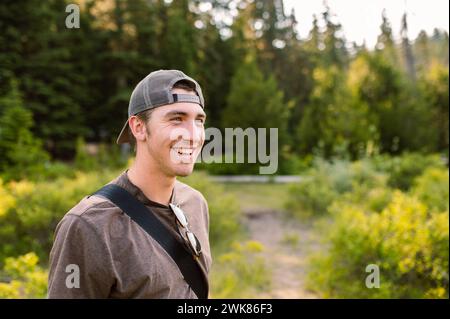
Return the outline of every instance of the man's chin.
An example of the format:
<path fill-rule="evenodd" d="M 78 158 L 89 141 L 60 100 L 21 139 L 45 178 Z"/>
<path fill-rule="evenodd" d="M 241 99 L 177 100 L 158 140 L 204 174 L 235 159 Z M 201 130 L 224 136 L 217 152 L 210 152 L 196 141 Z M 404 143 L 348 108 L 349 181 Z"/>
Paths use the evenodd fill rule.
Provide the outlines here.
<path fill-rule="evenodd" d="M 193 165 L 191 164 L 180 164 L 181 167 L 177 167 L 174 171 L 175 175 L 179 177 L 185 177 L 191 175 L 193 171 Z"/>

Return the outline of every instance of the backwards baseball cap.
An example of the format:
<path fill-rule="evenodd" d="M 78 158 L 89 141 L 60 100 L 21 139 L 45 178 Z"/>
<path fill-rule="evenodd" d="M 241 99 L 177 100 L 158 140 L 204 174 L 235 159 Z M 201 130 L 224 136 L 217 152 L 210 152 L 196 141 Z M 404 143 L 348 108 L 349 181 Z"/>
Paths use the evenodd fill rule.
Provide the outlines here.
<path fill-rule="evenodd" d="M 195 103 L 204 108 L 204 100 L 200 86 L 195 80 L 178 70 L 159 70 L 150 73 L 141 81 L 137 85 L 133 91 L 130 100 L 128 108 L 128 118 L 123 127 L 117 139 L 117 144 L 128 143 L 132 140 L 129 135 L 129 127 L 128 120 L 130 117 L 146 110 L 169 104 L 180 102 Z M 171 92 L 174 84 L 182 80 L 184 80 L 192 83 L 195 88 L 196 96 L 191 94 L 174 94 Z"/>

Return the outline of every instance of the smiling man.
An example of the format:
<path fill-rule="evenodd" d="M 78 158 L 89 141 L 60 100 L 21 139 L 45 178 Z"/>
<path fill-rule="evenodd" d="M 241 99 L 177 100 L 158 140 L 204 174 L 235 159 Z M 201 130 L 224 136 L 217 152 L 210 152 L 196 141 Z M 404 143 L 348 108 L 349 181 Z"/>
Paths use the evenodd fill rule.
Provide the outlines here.
<path fill-rule="evenodd" d="M 206 298 L 208 289 L 208 275 L 211 264 L 211 258 L 208 235 L 209 227 L 208 205 L 202 194 L 177 180 L 177 176 L 186 176 L 192 173 L 195 161 L 204 142 L 204 101 L 201 89 L 196 81 L 177 70 L 160 70 L 151 73 L 138 84 L 131 95 L 128 111 L 128 118 L 116 142 L 134 144 L 136 153 L 135 160 L 131 167 L 105 186 L 125 193 L 120 204 L 100 192 L 85 197 L 67 213 L 57 227 L 54 244 L 50 254 L 50 264 L 48 298 Z M 152 216 L 156 217 L 156 221 L 149 225 Z"/>

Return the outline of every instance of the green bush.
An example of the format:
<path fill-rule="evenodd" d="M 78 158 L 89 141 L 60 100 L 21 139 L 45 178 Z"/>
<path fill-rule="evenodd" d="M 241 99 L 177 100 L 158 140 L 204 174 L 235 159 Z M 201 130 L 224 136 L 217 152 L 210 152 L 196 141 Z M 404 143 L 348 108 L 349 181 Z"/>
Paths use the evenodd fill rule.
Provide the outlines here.
<path fill-rule="evenodd" d="M 4 267 L 0 274 L 0 299 L 3 298 L 15 299 L 20 298 L 45 298 L 47 291 L 47 280 L 48 274 L 45 270 L 38 266 L 39 259 L 35 253 L 28 253 L 17 258 L 6 258 Z"/>
<path fill-rule="evenodd" d="M 412 193 L 416 195 L 421 201 L 430 207 L 435 208 L 439 211 L 449 210 L 449 174 L 448 170 L 439 168 L 429 168 L 419 177 L 415 181 Z"/>
<path fill-rule="evenodd" d="M 213 175 L 259 175 L 259 170 L 260 164 L 256 163 L 225 163 L 224 161 L 221 163 L 199 163 L 197 167 L 199 170 L 203 170 Z"/>
<path fill-rule="evenodd" d="M 0 179 L 0 218 L 1 218 L 6 215 L 9 210 L 10 209 L 16 205 L 16 200 L 8 191 L 3 184 L 3 182 L 1 178 Z"/>
<path fill-rule="evenodd" d="M 211 277 L 211 294 L 213 298 L 251 298 L 259 291 L 268 289 L 271 283 L 270 271 L 265 264 L 263 259 L 259 254 L 263 251 L 264 247 L 259 242 L 253 241 L 248 241 L 242 244 L 234 243 L 231 251 L 220 256 L 217 261 L 213 266 Z"/>
<path fill-rule="evenodd" d="M 0 211 L 0 251 L 0 266 L 5 257 L 22 255 L 29 251 L 34 251 L 39 257 L 42 262 L 46 262 L 53 240 L 53 233 L 57 224 L 65 213 L 85 196 L 93 192 L 118 175 L 120 171 L 111 171 L 106 173 L 99 174 L 95 172 L 90 173 L 76 172 L 74 178 L 61 177 L 51 182 L 46 181 L 38 182 L 23 180 L 18 182 L 13 181 L 0 188 L 0 202 L 9 202 L 8 206 Z M 13 198 L 13 203 L 8 199 Z"/>
<path fill-rule="evenodd" d="M 327 230 L 330 234 L 328 240 L 330 248 L 327 255 L 318 256 L 313 259 L 309 279 L 310 287 L 322 292 L 325 297 L 353 298 L 448 298 L 449 292 L 448 256 L 449 252 L 449 216 L 448 211 L 441 213 L 434 212 L 415 197 L 396 191 L 389 205 L 380 213 L 367 212 L 364 208 L 356 205 L 334 205 L 335 223 Z M 370 264 L 377 264 L 380 270 L 380 288 L 369 289 L 365 286 L 366 268 Z"/>
<path fill-rule="evenodd" d="M 78 137 L 76 141 L 76 149 L 75 160 L 74 162 L 76 167 L 81 170 L 92 170 L 97 168 L 97 162 L 95 159 L 95 157 L 89 154 L 88 153 L 86 149 L 86 144 L 83 138 L 82 137 Z"/>
<path fill-rule="evenodd" d="M 76 168 L 83 171 L 97 171 L 105 169 L 109 170 L 114 169 L 120 168 L 125 166 L 129 158 L 126 158 L 120 154 L 120 147 L 114 143 L 109 144 L 101 143 L 95 146 L 97 149 L 96 154 L 90 154 L 87 150 L 87 145 L 82 137 L 78 137 L 76 143 L 76 152 L 75 159 L 74 163 Z"/>
<path fill-rule="evenodd" d="M 50 161 L 52 162 L 47 162 L 45 165 L 45 169 L 38 180 L 41 181 L 52 181 L 56 179 L 64 177 L 69 178 L 75 178 L 77 170 L 73 167 L 73 165 L 62 162 L 56 161 Z"/>
<path fill-rule="evenodd" d="M 408 190 L 413 185 L 414 179 L 422 174 L 427 168 L 431 167 L 442 168 L 445 166 L 443 161 L 439 155 L 424 155 L 417 153 L 407 153 L 396 157 L 390 157 L 386 155 L 382 155 L 374 158 L 373 162 L 377 170 L 384 172 L 389 176 L 388 183 L 389 186 L 403 190 Z"/>
<path fill-rule="evenodd" d="M 224 155 L 220 163 L 209 163 L 201 162 L 196 165 L 196 169 L 206 171 L 212 175 L 259 175 L 260 168 L 263 167 L 268 166 L 268 162 L 264 164 L 260 163 L 236 163 L 236 157 L 233 158 L 233 163 L 225 163 L 225 158 Z M 278 167 L 274 175 L 283 175 L 298 174 L 302 173 L 311 167 L 312 157 L 308 156 L 300 157 L 287 150 L 282 150 L 278 160 Z M 287 145 L 281 149 L 288 149 Z M 248 161 L 246 157 L 244 161 Z"/>
<path fill-rule="evenodd" d="M 289 198 L 285 205 L 286 210 L 292 215 L 302 217 L 307 217 L 313 215 L 320 215 L 325 214 L 329 205 L 334 201 L 338 194 L 330 186 L 329 180 L 326 177 L 317 175 L 312 177 L 308 177 L 299 183 L 291 186 L 288 191 L 289 195 Z"/>
<path fill-rule="evenodd" d="M 386 177 L 383 173 L 376 172 L 371 164 L 368 160 L 353 162 L 339 160 L 332 162 L 326 162 L 318 159 L 315 163 L 314 168 L 309 171 L 301 182 L 290 187 L 289 192 L 289 199 L 286 204 L 286 209 L 293 214 L 301 216 L 322 215 L 327 213 L 327 208 L 336 200 L 340 198 L 344 198 L 355 201 L 365 201 L 367 193 L 371 190 L 377 188 L 383 188 L 386 184 Z"/>
<path fill-rule="evenodd" d="M 392 189 L 384 187 L 379 187 L 369 190 L 364 196 L 360 198 L 359 202 L 367 207 L 368 211 L 380 212 L 387 207 L 387 205 L 391 202 L 392 198 Z"/>

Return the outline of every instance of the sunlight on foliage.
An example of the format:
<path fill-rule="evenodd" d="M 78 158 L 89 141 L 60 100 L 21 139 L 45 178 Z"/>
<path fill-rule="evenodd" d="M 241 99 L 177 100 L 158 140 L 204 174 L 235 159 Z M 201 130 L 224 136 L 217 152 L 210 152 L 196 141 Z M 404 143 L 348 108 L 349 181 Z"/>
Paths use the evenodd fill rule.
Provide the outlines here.
<path fill-rule="evenodd" d="M 46 296 L 47 288 L 47 279 L 48 275 L 47 271 L 43 270 L 38 264 L 39 259 L 35 253 L 28 253 L 17 258 L 6 258 L 5 263 L 0 279 L 0 298 L 43 298 Z"/>
<path fill-rule="evenodd" d="M 264 246 L 260 243 L 256 241 L 248 241 L 242 244 L 236 242 L 232 244 L 231 251 L 218 257 L 216 263 L 213 267 L 211 278 L 212 298 L 250 298 L 255 295 L 258 291 L 262 291 L 270 289 L 270 270 L 265 264 L 264 260 L 259 254 L 264 250 Z"/>

